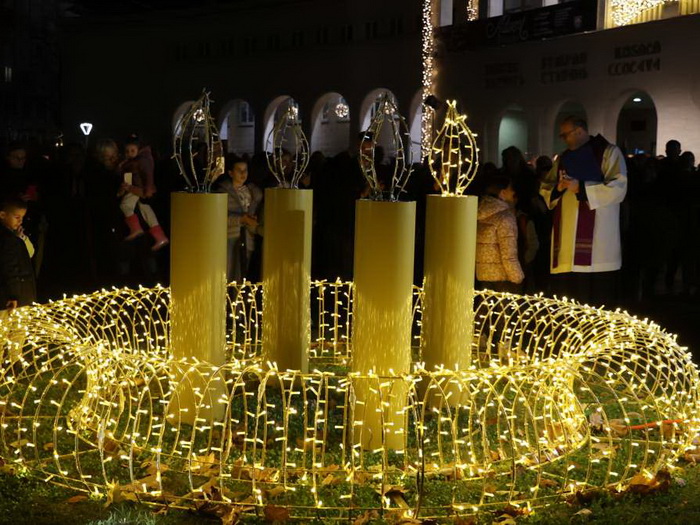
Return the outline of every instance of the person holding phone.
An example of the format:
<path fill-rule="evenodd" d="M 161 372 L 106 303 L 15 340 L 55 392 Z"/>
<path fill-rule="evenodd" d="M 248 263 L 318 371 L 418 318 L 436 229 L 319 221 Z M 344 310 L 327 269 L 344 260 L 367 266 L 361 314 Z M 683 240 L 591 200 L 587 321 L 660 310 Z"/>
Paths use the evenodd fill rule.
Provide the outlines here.
<path fill-rule="evenodd" d="M 619 148 L 599 135 L 590 137 L 586 120 L 570 115 L 560 124 L 560 138 L 567 144 L 567 149 L 556 158 L 551 169 L 541 183 L 540 193 L 549 209 L 553 209 L 550 270 L 553 290 L 557 295 L 571 297 L 586 303 L 612 306 L 617 277 L 621 267 L 620 204 L 625 198 L 627 187 L 626 166 L 623 155 Z"/>

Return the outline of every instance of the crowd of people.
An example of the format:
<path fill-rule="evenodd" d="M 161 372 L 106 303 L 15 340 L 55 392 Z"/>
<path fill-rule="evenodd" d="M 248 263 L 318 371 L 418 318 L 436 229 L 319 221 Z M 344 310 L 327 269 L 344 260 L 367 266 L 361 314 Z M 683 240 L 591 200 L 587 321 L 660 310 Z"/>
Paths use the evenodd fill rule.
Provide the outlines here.
<path fill-rule="evenodd" d="M 613 306 L 669 294 L 698 297 L 700 253 L 700 207 L 695 197 L 700 178 L 692 152 L 683 151 L 679 141 L 668 141 L 664 156 L 628 155 L 599 135 L 590 135 L 585 122 L 571 116 L 562 123 L 561 135 L 566 151 L 528 161 L 515 146 L 504 149 L 500 166 L 484 161 L 468 192 L 479 196 L 476 278 L 479 286 L 503 291 L 565 295 L 595 304 Z M 121 143 L 102 139 L 88 152 L 79 144 L 44 152 L 36 143 L 13 143 L 5 150 L 0 175 L 0 311 L 69 294 L 114 286 L 168 284 L 168 258 L 169 194 L 185 187 L 173 160 L 131 136 Z M 360 165 L 358 148 L 330 157 L 314 152 L 299 185 L 314 190 L 312 277 L 317 279 L 352 280 L 355 201 L 369 193 Z M 249 157 L 227 154 L 224 171 L 213 188 L 228 195 L 228 277 L 232 280 L 260 280 L 265 188 L 278 184 L 268 167 L 266 152 Z M 401 199 L 417 201 L 415 283 L 421 283 L 426 195 L 438 192 L 428 166 L 418 163 Z M 384 158 L 380 147 L 375 148 L 375 161 L 380 179 L 391 174 L 393 158 Z M 291 166 L 294 158 L 288 154 L 284 162 Z"/>

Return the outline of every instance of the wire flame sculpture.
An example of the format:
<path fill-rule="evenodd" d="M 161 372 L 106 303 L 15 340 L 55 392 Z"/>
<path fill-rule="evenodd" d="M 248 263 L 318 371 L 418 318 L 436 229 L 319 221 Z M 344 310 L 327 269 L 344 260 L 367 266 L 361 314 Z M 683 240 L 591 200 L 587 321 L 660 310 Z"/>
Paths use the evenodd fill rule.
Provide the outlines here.
<path fill-rule="evenodd" d="M 652 476 L 661 469 L 674 469 L 676 459 L 690 449 L 700 427 L 699 375 L 687 351 L 656 325 L 619 311 L 600 310 L 569 301 L 487 292 L 476 293 L 472 367 L 467 370 L 427 372 L 417 363 L 412 374 L 390 377 L 348 375 L 337 368 L 351 358 L 352 286 L 348 283 L 315 282 L 311 290 L 319 305 L 318 338 L 309 355 L 319 369 L 309 374 L 271 370 L 257 361 L 260 344 L 259 285 L 229 286 L 230 362 L 220 367 L 174 359 L 169 354 L 169 292 L 164 288 L 107 291 L 19 309 L 0 323 L 4 344 L 4 365 L 0 370 L 0 455 L 5 461 L 46 479 L 99 497 L 116 490 L 143 503 L 181 507 L 216 504 L 251 513 L 269 504 L 288 508 L 291 518 L 351 521 L 372 510 L 389 519 L 440 519 L 513 506 L 524 510 L 558 500 L 562 495 L 597 487 L 625 487 L 634 476 Z M 359 380 L 370 381 L 381 403 L 399 380 L 409 385 L 401 415 L 408 423 L 402 447 L 361 451 L 363 406 L 356 403 L 355 386 Z M 182 422 L 178 378 L 198 386 L 195 425 Z M 422 291 L 415 288 L 414 332 L 419 339 Z M 212 403 L 222 404 L 226 416 L 218 421 L 206 416 Z M 214 400 L 201 392 L 220 392 Z M 323 360 L 336 367 L 324 370 Z"/>
<path fill-rule="evenodd" d="M 400 114 L 393 98 L 390 93 L 386 92 L 379 96 L 377 110 L 360 144 L 360 152 L 359 159 L 361 168 L 370 188 L 370 197 L 374 200 L 384 200 L 397 201 L 404 189 L 412 172 L 412 164 L 410 142 L 410 132 L 405 120 Z M 391 137 L 396 153 L 396 157 L 393 167 L 391 181 L 383 181 L 377 173 L 375 161 L 375 151 L 379 138 L 384 126 L 390 126 Z"/>
<path fill-rule="evenodd" d="M 276 123 L 268 138 L 268 142 L 272 143 L 272 153 L 267 156 L 268 167 L 276 178 L 280 187 L 287 188 L 297 188 L 309 162 L 309 143 L 302 129 L 298 116 L 298 110 L 296 106 L 290 105 Z M 293 140 L 287 138 L 291 131 Z"/>
<path fill-rule="evenodd" d="M 466 123 L 466 116 L 458 113 L 456 107 L 456 101 L 448 101 L 447 111 L 443 125 L 432 144 L 428 154 L 428 163 L 432 174 L 440 188 L 442 195 L 463 195 L 476 174 L 478 169 L 478 148 L 476 144 L 476 135 L 472 133 Z"/>
<path fill-rule="evenodd" d="M 178 121 L 176 125 L 176 132 L 173 137 L 173 144 L 174 156 L 181 174 L 185 180 L 188 192 L 208 193 L 216 179 L 224 172 L 224 162 L 222 145 L 219 139 L 218 129 L 210 111 L 211 100 L 207 91 L 203 91 L 202 95 Z"/>

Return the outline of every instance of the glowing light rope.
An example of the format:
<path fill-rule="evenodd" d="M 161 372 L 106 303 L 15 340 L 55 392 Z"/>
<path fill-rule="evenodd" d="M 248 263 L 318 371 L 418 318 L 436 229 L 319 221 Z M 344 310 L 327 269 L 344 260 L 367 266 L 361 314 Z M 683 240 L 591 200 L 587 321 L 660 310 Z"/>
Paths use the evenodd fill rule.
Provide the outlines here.
<path fill-rule="evenodd" d="M 272 504 L 285 507 L 294 519 L 349 520 L 376 509 L 398 518 L 440 519 L 512 506 L 526 510 L 558 500 L 562 495 L 595 487 L 625 487 L 634 476 L 652 476 L 661 469 L 674 469 L 676 459 L 692 448 L 699 426 L 698 372 L 687 351 L 657 325 L 622 312 L 600 310 L 568 301 L 485 292 L 476 294 L 472 366 L 468 370 L 427 372 L 417 363 L 411 374 L 399 377 L 355 376 L 336 368 L 352 356 L 347 337 L 352 325 L 352 286 L 348 283 L 315 282 L 311 294 L 319 304 L 319 333 L 310 356 L 317 369 L 312 373 L 282 372 L 257 364 L 260 287 L 231 284 L 229 309 L 231 361 L 220 367 L 169 358 L 168 289 L 113 290 L 20 309 L 2 322 L 4 361 L 0 377 L 0 456 L 17 468 L 99 497 L 114 493 L 149 504 L 189 507 L 212 501 L 244 513 Z M 361 451 L 363 406 L 356 403 L 354 388 L 358 380 L 370 380 L 380 403 L 388 398 L 397 380 L 410 385 L 400 414 L 408 420 L 402 448 Z M 183 423 L 177 378 L 196 387 L 195 425 Z M 204 417 L 212 403 L 223 404 L 226 416 L 220 421 Z M 419 335 L 421 290 L 415 289 L 414 332 Z M 214 400 L 205 392 L 222 392 Z M 323 361 L 336 365 L 324 370 Z M 216 382 L 226 388 L 208 388 Z"/>

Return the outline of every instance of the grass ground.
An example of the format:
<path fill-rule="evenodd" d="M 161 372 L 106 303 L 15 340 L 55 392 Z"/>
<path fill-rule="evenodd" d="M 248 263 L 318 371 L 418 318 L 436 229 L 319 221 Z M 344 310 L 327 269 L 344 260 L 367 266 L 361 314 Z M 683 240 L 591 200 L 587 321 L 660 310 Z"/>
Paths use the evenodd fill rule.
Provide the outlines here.
<path fill-rule="evenodd" d="M 20 475 L 0 474 L 0 523 L 42 525 L 47 524 L 96 525 L 150 525 L 211 524 L 222 523 L 217 517 L 190 511 L 176 510 L 155 514 L 153 508 L 129 502 L 119 503 L 105 508 L 105 502 L 81 498 L 71 502 L 76 493 L 70 490 Z M 602 491 L 570 503 L 564 501 L 536 511 L 529 516 L 516 518 L 514 522 L 524 525 L 549 525 L 585 523 L 615 525 L 700 524 L 700 467 L 686 465 L 674 473 L 674 479 L 668 490 L 647 494 L 613 495 Z M 454 521 L 459 524 L 477 525 L 498 523 L 512 525 L 511 517 L 507 514 L 483 513 L 476 520 L 469 518 Z M 243 519 L 243 523 L 268 523 L 263 516 Z M 372 524 L 392 523 L 378 518 L 364 523 Z"/>

